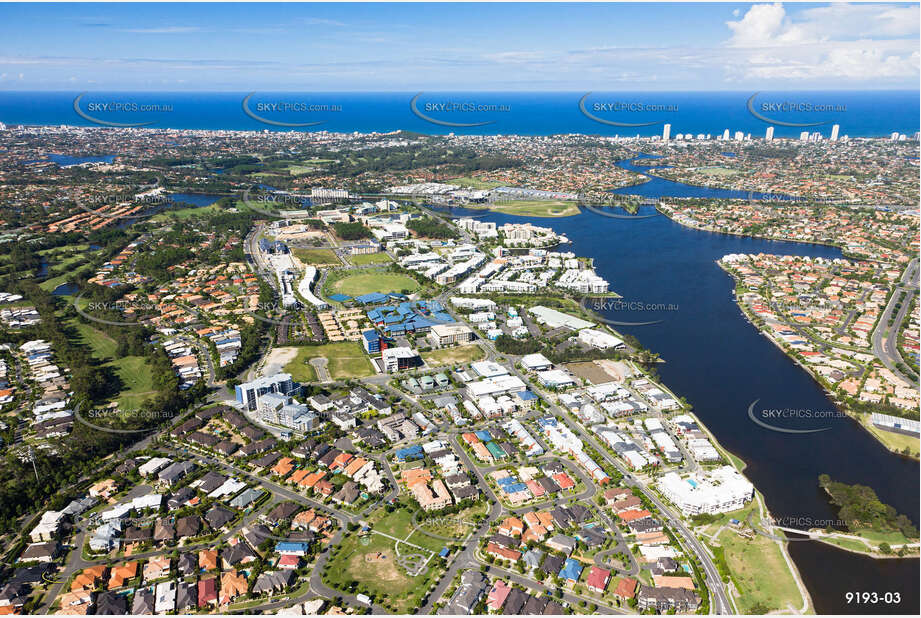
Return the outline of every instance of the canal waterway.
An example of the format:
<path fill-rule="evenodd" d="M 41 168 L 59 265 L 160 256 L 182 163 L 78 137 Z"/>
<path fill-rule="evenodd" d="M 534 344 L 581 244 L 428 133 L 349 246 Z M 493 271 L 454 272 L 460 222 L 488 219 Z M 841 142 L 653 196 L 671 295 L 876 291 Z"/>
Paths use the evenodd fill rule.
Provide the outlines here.
<path fill-rule="evenodd" d="M 622 305 L 599 312 L 613 322 L 657 322 L 640 326 L 616 326 L 619 331 L 630 334 L 665 360 L 658 370 L 666 386 L 685 398 L 723 446 L 746 462 L 746 474 L 762 493 L 773 516 L 790 527 L 810 528 L 836 519 L 836 512 L 818 486 L 817 477 L 825 472 L 837 481 L 869 485 L 886 502 L 918 523 L 919 464 L 889 452 L 850 418 L 778 419 L 777 425 L 797 429 L 830 428 L 824 432 L 798 435 L 770 431 L 751 422 L 747 409 L 757 400 L 756 409 L 811 410 L 814 417 L 835 409 L 834 404 L 816 382 L 746 320 L 733 299 L 734 281 L 715 261 L 729 253 L 767 253 L 836 258 L 842 255 L 836 247 L 776 241 L 707 232 L 684 227 L 661 215 L 633 220 L 607 217 L 587 210 L 574 217 L 547 219 L 453 209 L 458 216 L 471 213 L 498 224 L 527 221 L 552 228 L 572 241 L 559 249 L 594 258 L 596 270 L 623 299 Z M 811 541 L 789 543 L 790 553 L 799 568 L 819 613 L 913 613 L 919 606 L 919 560 L 874 560 Z M 647 196 L 729 197 L 712 190 L 652 179 L 655 185 L 644 189 Z M 900 592 L 901 604 L 876 607 L 847 605 L 846 591 Z M 642 207 L 638 215 L 656 215 L 655 208 Z"/>

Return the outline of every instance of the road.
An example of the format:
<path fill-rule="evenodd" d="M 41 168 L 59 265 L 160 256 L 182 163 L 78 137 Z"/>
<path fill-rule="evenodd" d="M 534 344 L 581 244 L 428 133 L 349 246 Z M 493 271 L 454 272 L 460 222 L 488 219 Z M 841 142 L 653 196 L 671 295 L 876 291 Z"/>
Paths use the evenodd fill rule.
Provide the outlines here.
<path fill-rule="evenodd" d="M 533 389 L 544 399 L 554 416 L 566 423 L 569 428 L 622 474 L 626 485 L 637 487 L 656 507 L 676 533 L 676 537 L 685 550 L 696 556 L 703 567 L 706 578 L 706 583 L 711 595 L 711 611 L 720 614 L 732 614 L 734 610 L 723 582 L 709 552 L 680 519 L 645 484 L 634 480 L 630 472 L 580 424 L 576 423 L 562 410 L 555 404 L 551 403 L 551 398 L 539 389 Z M 510 372 L 529 384 L 529 380 L 511 363 L 512 368 Z M 487 341 L 483 343 L 494 355 L 499 355 L 492 342 Z"/>
<path fill-rule="evenodd" d="M 907 313 L 913 299 L 918 293 L 918 273 L 919 259 L 915 258 L 909 262 L 899 281 L 901 288 L 897 286 L 879 319 L 871 338 L 872 351 L 888 369 L 911 385 L 917 388 L 919 384 L 916 377 L 908 375 L 897 368 L 896 363 L 903 363 L 898 347 L 898 336 L 899 328 Z M 902 296 L 900 288 L 906 292 L 905 297 L 889 328 L 889 320 L 893 315 L 897 301 Z"/>

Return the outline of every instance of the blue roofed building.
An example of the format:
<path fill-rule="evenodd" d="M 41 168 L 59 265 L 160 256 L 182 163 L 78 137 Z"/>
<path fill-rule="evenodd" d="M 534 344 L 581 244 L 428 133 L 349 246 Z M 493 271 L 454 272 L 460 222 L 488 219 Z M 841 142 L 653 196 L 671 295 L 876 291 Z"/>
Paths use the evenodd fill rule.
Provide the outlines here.
<path fill-rule="evenodd" d="M 384 336 L 372 329 L 362 332 L 362 343 L 367 354 L 376 354 L 389 347 L 394 341 L 388 337 Z"/>
<path fill-rule="evenodd" d="M 309 549 L 309 542 L 278 542 L 275 547 L 275 552 L 284 555 L 305 556 Z"/>
<path fill-rule="evenodd" d="M 503 491 L 508 494 L 515 494 L 520 492 L 527 491 L 527 487 L 524 483 L 518 482 L 513 483 L 509 484 L 502 487 Z"/>
<path fill-rule="evenodd" d="M 571 558 L 567 558 L 562 569 L 560 570 L 559 575 L 560 578 L 568 581 L 574 584 L 578 582 L 583 569 L 581 563 Z"/>
<path fill-rule="evenodd" d="M 423 448 L 419 445 L 412 446 L 397 450 L 395 454 L 399 461 L 408 461 L 423 458 Z"/>
<path fill-rule="evenodd" d="M 378 292 L 373 292 L 355 297 L 355 301 L 361 304 L 378 304 L 383 303 L 389 300 L 389 296 Z"/>

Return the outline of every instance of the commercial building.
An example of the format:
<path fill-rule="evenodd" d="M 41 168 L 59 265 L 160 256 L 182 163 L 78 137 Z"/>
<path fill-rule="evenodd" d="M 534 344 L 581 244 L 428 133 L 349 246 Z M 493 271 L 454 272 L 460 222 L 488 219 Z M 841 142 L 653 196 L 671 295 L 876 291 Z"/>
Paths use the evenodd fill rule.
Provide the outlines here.
<path fill-rule="evenodd" d="M 699 472 L 691 477 L 683 479 L 675 472 L 670 472 L 664 475 L 659 482 L 659 488 L 663 495 L 680 509 L 684 515 L 691 516 L 703 513 L 713 514 L 727 512 L 742 508 L 744 504 L 752 499 L 754 492 L 753 484 L 730 466 L 723 466 L 707 473 Z"/>
<path fill-rule="evenodd" d="M 395 347 L 382 350 L 382 360 L 384 369 L 387 373 L 391 373 L 416 367 L 421 366 L 423 362 L 418 352 L 408 347 Z"/>
<path fill-rule="evenodd" d="M 604 349 L 619 349 L 624 347 L 624 341 L 610 334 L 600 330 L 586 328 L 580 331 L 578 336 L 580 341 L 595 348 Z"/>
<path fill-rule="evenodd" d="M 528 309 L 528 312 L 535 317 L 538 322 L 545 325 L 550 328 L 557 328 L 563 326 L 576 330 L 592 327 L 594 324 L 585 320 L 558 311 L 541 305 L 537 305 Z"/>
<path fill-rule="evenodd" d="M 256 410 L 259 396 L 269 393 L 279 393 L 285 395 L 293 394 L 295 389 L 295 385 L 290 374 L 285 373 L 281 373 L 270 376 L 261 377 L 249 382 L 235 386 L 236 400 L 243 405 L 250 411 Z"/>
<path fill-rule="evenodd" d="M 428 337 L 433 346 L 441 346 L 450 345 L 456 343 L 468 343 L 473 341 L 475 337 L 473 330 L 463 324 L 436 324 L 431 327 Z"/>

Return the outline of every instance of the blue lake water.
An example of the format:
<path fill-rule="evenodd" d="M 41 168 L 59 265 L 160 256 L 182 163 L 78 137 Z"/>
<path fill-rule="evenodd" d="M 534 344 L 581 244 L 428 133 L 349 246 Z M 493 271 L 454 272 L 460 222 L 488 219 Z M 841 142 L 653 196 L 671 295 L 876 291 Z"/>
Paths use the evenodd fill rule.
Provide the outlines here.
<path fill-rule="evenodd" d="M 172 202 L 177 203 L 183 203 L 198 207 L 208 206 L 216 202 L 226 196 L 213 194 L 170 193 L 169 195 Z"/>
<path fill-rule="evenodd" d="M 79 292 L 79 287 L 75 284 L 68 282 L 66 282 L 59 285 L 52 291 L 52 295 L 59 296 L 65 296 L 74 295 Z"/>
<path fill-rule="evenodd" d="M 632 160 L 618 162 L 618 166 L 631 171 L 644 174 L 650 177 L 648 181 L 638 185 L 616 189 L 610 192 L 620 195 L 637 195 L 644 198 L 679 197 L 684 198 L 735 199 L 782 199 L 786 197 L 779 194 L 767 194 L 759 192 L 697 186 L 669 180 L 652 174 L 657 169 L 664 169 L 669 166 L 647 166 L 640 163 L 645 159 L 657 159 L 661 157 L 653 155 L 640 154 Z"/>
<path fill-rule="evenodd" d="M 115 155 L 94 156 L 76 156 L 57 154 L 47 154 L 47 159 L 52 161 L 62 167 L 66 167 L 88 163 L 111 163 L 115 160 Z"/>

